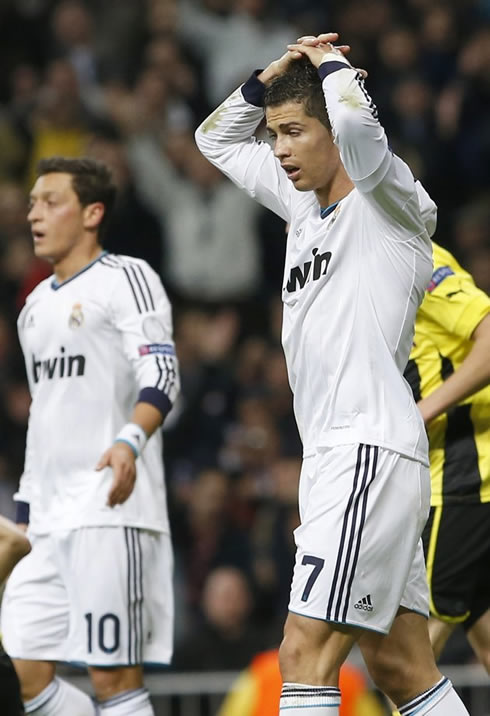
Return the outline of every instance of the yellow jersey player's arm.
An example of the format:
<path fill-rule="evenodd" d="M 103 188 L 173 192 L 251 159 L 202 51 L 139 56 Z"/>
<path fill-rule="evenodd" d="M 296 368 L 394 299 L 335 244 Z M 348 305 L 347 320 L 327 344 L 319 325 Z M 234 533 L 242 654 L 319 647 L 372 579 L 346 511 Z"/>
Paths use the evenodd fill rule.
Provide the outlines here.
<path fill-rule="evenodd" d="M 20 560 L 29 553 L 31 548 L 30 543 L 21 527 L 16 525 L 9 520 L 0 516 L 0 585 L 4 582 L 11 571 Z"/>
<path fill-rule="evenodd" d="M 419 401 L 418 405 L 426 424 L 449 409 L 490 384 L 490 299 L 485 293 L 476 287 L 470 275 L 460 267 L 450 254 L 434 243 L 435 272 L 433 278 L 438 275 L 443 278 L 435 279 L 441 283 L 430 286 L 425 298 L 419 310 L 418 320 L 428 319 L 454 340 L 459 341 L 466 351 L 464 359 L 452 374 L 431 393 Z"/>

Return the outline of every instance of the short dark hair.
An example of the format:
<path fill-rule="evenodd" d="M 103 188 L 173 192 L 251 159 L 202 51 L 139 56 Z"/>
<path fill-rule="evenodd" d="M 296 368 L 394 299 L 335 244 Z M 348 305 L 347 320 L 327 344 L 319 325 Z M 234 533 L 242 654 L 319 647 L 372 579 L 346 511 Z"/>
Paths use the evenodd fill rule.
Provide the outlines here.
<path fill-rule="evenodd" d="M 285 72 L 273 80 L 266 88 L 264 96 L 264 107 L 277 106 L 289 102 L 295 102 L 303 104 L 305 112 L 308 116 L 315 117 L 331 132 L 331 126 L 326 108 L 321 79 L 316 68 L 306 56 L 291 62 Z"/>
<path fill-rule="evenodd" d="M 36 170 L 37 177 L 52 173 L 65 173 L 71 175 L 73 189 L 83 207 L 92 203 L 101 202 L 105 207 L 104 215 L 98 228 L 98 234 L 99 240 L 106 229 L 116 196 L 116 187 L 113 181 L 110 169 L 103 163 L 95 159 L 86 157 L 76 158 L 70 158 L 59 156 L 53 156 L 39 160 Z"/>

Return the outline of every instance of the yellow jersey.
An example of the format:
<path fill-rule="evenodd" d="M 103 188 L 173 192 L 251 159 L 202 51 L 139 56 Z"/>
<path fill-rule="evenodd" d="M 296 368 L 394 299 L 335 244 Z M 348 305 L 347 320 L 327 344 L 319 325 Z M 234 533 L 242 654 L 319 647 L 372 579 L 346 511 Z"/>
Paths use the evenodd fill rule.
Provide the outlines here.
<path fill-rule="evenodd" d="M 463 269 L 449 252 L 433 242 L 434 270 L 423 301 L 416 316 L 414 341 L 405 375 L 412 388 L 416 401 L 429 395 L 460 366 L 472 348 L 471 335 L 480 322 L 490 311 L 490 297 L 476 286 L 471 275 Z M 437 506 L 451 502 L 490 502 L 490 385 L 481 390 L 429 423 L 428 428 L 432 491 L 432 505 Z"/>

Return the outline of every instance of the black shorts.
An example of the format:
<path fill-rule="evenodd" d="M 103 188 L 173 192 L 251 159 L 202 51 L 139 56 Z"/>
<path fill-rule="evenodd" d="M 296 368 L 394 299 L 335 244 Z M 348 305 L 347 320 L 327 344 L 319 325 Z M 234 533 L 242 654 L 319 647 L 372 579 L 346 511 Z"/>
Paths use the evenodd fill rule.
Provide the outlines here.
<path fill-rule="evenodd" d="M 4 651 L 0 643 L 0 713 L 4 716 L 22 716 L 24 713 L 23 705 L 21 699 L 19 682 L 13 665 L 10 659 Z"/>
<path fill-rule="evenodd" d="M 448 504 L 431 508 L 430 515 L 423 534 L 424 549 L 430 593 L 430 609 L 433 616 L 450 623 L 461 623 L 467 631 L 486 611 L 490 606 L 490 502 L 476 504 Z"/>

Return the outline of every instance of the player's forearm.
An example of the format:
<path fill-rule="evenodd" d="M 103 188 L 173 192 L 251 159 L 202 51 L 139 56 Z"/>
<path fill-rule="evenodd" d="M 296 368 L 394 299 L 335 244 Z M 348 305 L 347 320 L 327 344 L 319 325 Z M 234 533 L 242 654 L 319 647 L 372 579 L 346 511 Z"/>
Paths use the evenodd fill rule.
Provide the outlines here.
<path fill-rule="evenodd" d="M 262 104 L 262 98 L 265 86 L 257 80 L 252 80 L 231 94 L 197 129 L 195 133 L 195 139 L 200 151 L 223 171 L 232 170 L 237 162 L 236 153 L 240 152 L 240 144 L 250 143 L 255 132 L 264 115 Z"/>
<path fill-rule="evenodd" d="M 358 71 L 349 64 L 347 60 L 337 53 L 326 53 L 318 71 L 323 81 L 323 88 L 327 110 L 332 127 L 335 141 L 339 148 L 345 169 L 353 181 L 360 181 L 374 174 L 390 154 L 384 129 L 379 123 L 377 110 L 365 88 Z"/>
<path fill-rule="evenodd" d="M 142 428 L 149 438 L 163 423 L 166 413 L 152 404 L 144 402 L 139 402 L 135 405 L 131 419 L 131 422 L 135 423 Z"/>
<path fill-rule="evenodd" d="M 457 370 L 440 386 L 431 394 L 419 402 L 418 406 L 426 424 L 449 409 L 477 392 L 490 383 L 490 336 L 486 336 L 476 341 L 470 353 Z"/>

